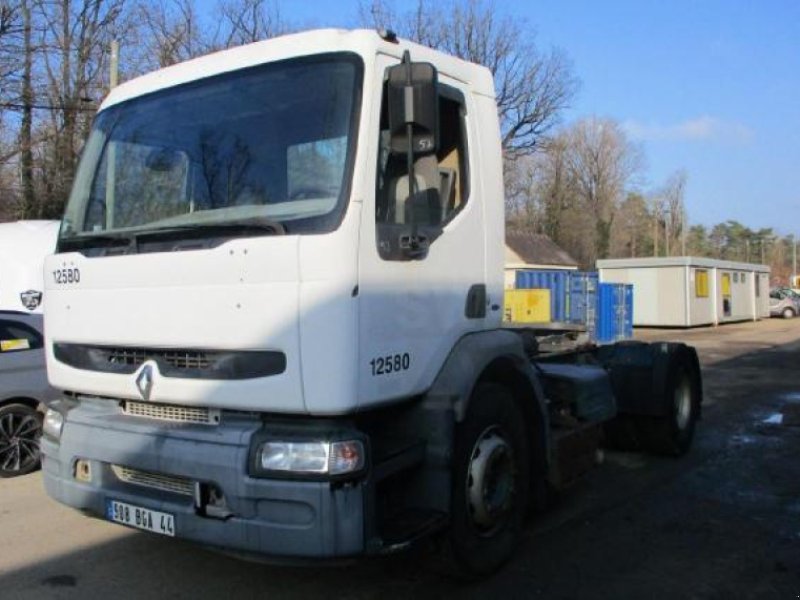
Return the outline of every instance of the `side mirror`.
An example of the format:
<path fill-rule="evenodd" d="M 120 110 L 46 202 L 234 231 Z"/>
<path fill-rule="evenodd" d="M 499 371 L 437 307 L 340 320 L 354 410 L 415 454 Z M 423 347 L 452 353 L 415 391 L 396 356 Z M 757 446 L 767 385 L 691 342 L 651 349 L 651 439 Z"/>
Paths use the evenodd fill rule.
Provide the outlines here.
<path fill-rule="evenodd" d="M 438 80 L 436 68 L 430 63 L 413 63 L 407 50 L 402 63 L 388 68 L 388 111 L 390 134 L 390 152 L 398 154 L 409 153 L 409 145 L 413 155 L 428 154 L 437 151 L 439 137 L 438 106 Z"/>

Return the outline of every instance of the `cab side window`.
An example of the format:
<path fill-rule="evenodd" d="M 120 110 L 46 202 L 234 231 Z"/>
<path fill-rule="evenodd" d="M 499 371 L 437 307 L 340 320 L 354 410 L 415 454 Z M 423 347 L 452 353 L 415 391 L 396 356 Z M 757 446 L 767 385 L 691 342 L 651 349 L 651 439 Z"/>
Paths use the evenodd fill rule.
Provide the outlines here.
<path fill-rule="evenodd" d="M 4 353 L 17 351 L 38 349 L 43 347 L 43 338 L 36 330 L 27 325 L 13 321 L 0 319 L 0 352 Z"/>
<path fill-rule="evenodd" d="M 440 83 L 438 104 L 440 137 L 436 153 L 416 158 L 414 165 L 414 186 L 410 185 L 406 156 L 389 152 L 389 122 L 385 85 L 381 112 L 380 145 L 376 198 L 377 243 L 380 256 L 386 260 L 407 260 L 407 256 L 398 250 L 397 238 L 407 232 L 412 219 L 431 245 L 442 233 L 442 229 L 467 203 L 469 196 L 469 181 L 466 132 L 466 111 L 463 94 L 454 88 Z"/>

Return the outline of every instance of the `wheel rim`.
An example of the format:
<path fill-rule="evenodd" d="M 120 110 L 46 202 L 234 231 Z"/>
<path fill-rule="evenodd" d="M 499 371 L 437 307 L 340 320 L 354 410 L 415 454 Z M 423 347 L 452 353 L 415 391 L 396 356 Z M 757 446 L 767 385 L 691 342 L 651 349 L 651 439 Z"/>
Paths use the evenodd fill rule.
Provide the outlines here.
<path fill-rule="evenodd" d="M 505 524 L 513 508 L 516 478 L 516 469 L 512 447 L 507 441 L 498 427 L 493 426 L 488 428 L 479 436 L 472 449 L 466 486 L 466 497 L 473 526 L 482 535 L 490 536 Z"/>
<path fill-rule="evenodd" d="M 676 416 L 676 421 L 678 429 L 683 430 L 687 428 L 691 420 L 692 406 L 692 394 L 689 379 L 684 374 L 675 390 Z"/>
<path fill-rule="evenodd" d="M 10 412 L 0 417 L 0 470 L 7 472 L 20 472 L 28 469 L 39 462 L 39 437 L 40 429 L 38 420 L 33 416 L 26 413 Z"/>

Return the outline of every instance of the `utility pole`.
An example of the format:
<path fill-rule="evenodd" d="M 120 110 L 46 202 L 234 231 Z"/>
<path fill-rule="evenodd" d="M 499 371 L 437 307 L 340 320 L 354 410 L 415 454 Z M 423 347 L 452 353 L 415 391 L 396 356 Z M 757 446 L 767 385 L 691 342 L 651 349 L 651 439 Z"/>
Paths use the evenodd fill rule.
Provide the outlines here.
<path fill-rule="evenodd" d="M 119 44 L 116 39 L 111 41 L 110 54 L 110 72 L 109 77 L 110 89 L 114 88 L 118 85 L 119 71 Z"/>
<path fill-rule="evenodd" d="M 792 281 L 790 283 L 790 287 L 795 287 L 795 282 L 797 275 L 797 240 L 795 235 L 792 235 L 793 255 Z"/>
<path fill-rule="evenodd" d="M 688 219 L 687 212 L 684 205 L 684 207 L 682 210 L 681 221 L 682 219 L 681 234 L 682 250 L 681 255 L 686 257 L 687 253 L 687 245 L 688 223 Z"/>
<path fill-rule="evenodd" d="M 658 215 L 657 211 L 653 211 L 655 212 L 653 224 L 653 256 L 658 258 L 658 236 L 659 238 L 658 232 L 659 228 Z"/>

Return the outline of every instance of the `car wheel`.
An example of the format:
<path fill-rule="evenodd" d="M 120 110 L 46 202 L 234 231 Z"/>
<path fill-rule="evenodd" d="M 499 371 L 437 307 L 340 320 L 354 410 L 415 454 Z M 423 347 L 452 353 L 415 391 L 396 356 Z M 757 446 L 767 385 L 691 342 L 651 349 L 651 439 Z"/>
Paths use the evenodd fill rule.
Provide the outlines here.
<path fill-rule="evenodd" d="M 794 311 L 790 308 L 788 307 L 784 309 L 782 313 L 782 317 L 785 319 L 789 319 L 794 317 L 795 315 Z"/>
<path fill-rule="evenodd" d="M 40 451 L 39 444 L 42 428 L 42 418 L 39 412 L 27 405 L 19 403 L 12 403 L 0 407 L 0 477 L 5 478 L 27 474 L 37 469 L 40 464 Z"/>
<path fill-rule="evenodd" d="M 476 388 L 469 406 L 465 420 L 458 426 L 453 457 L 453 480 L 450 530 L 447 535 L 445 546 L 449 571 L 462 578 L 471 579 L 494 572 L 511 557 L 519 540 L 528 504 L 531 465 L 523 417 L 510 391 L 499 384 L 485 383 Z"/>

